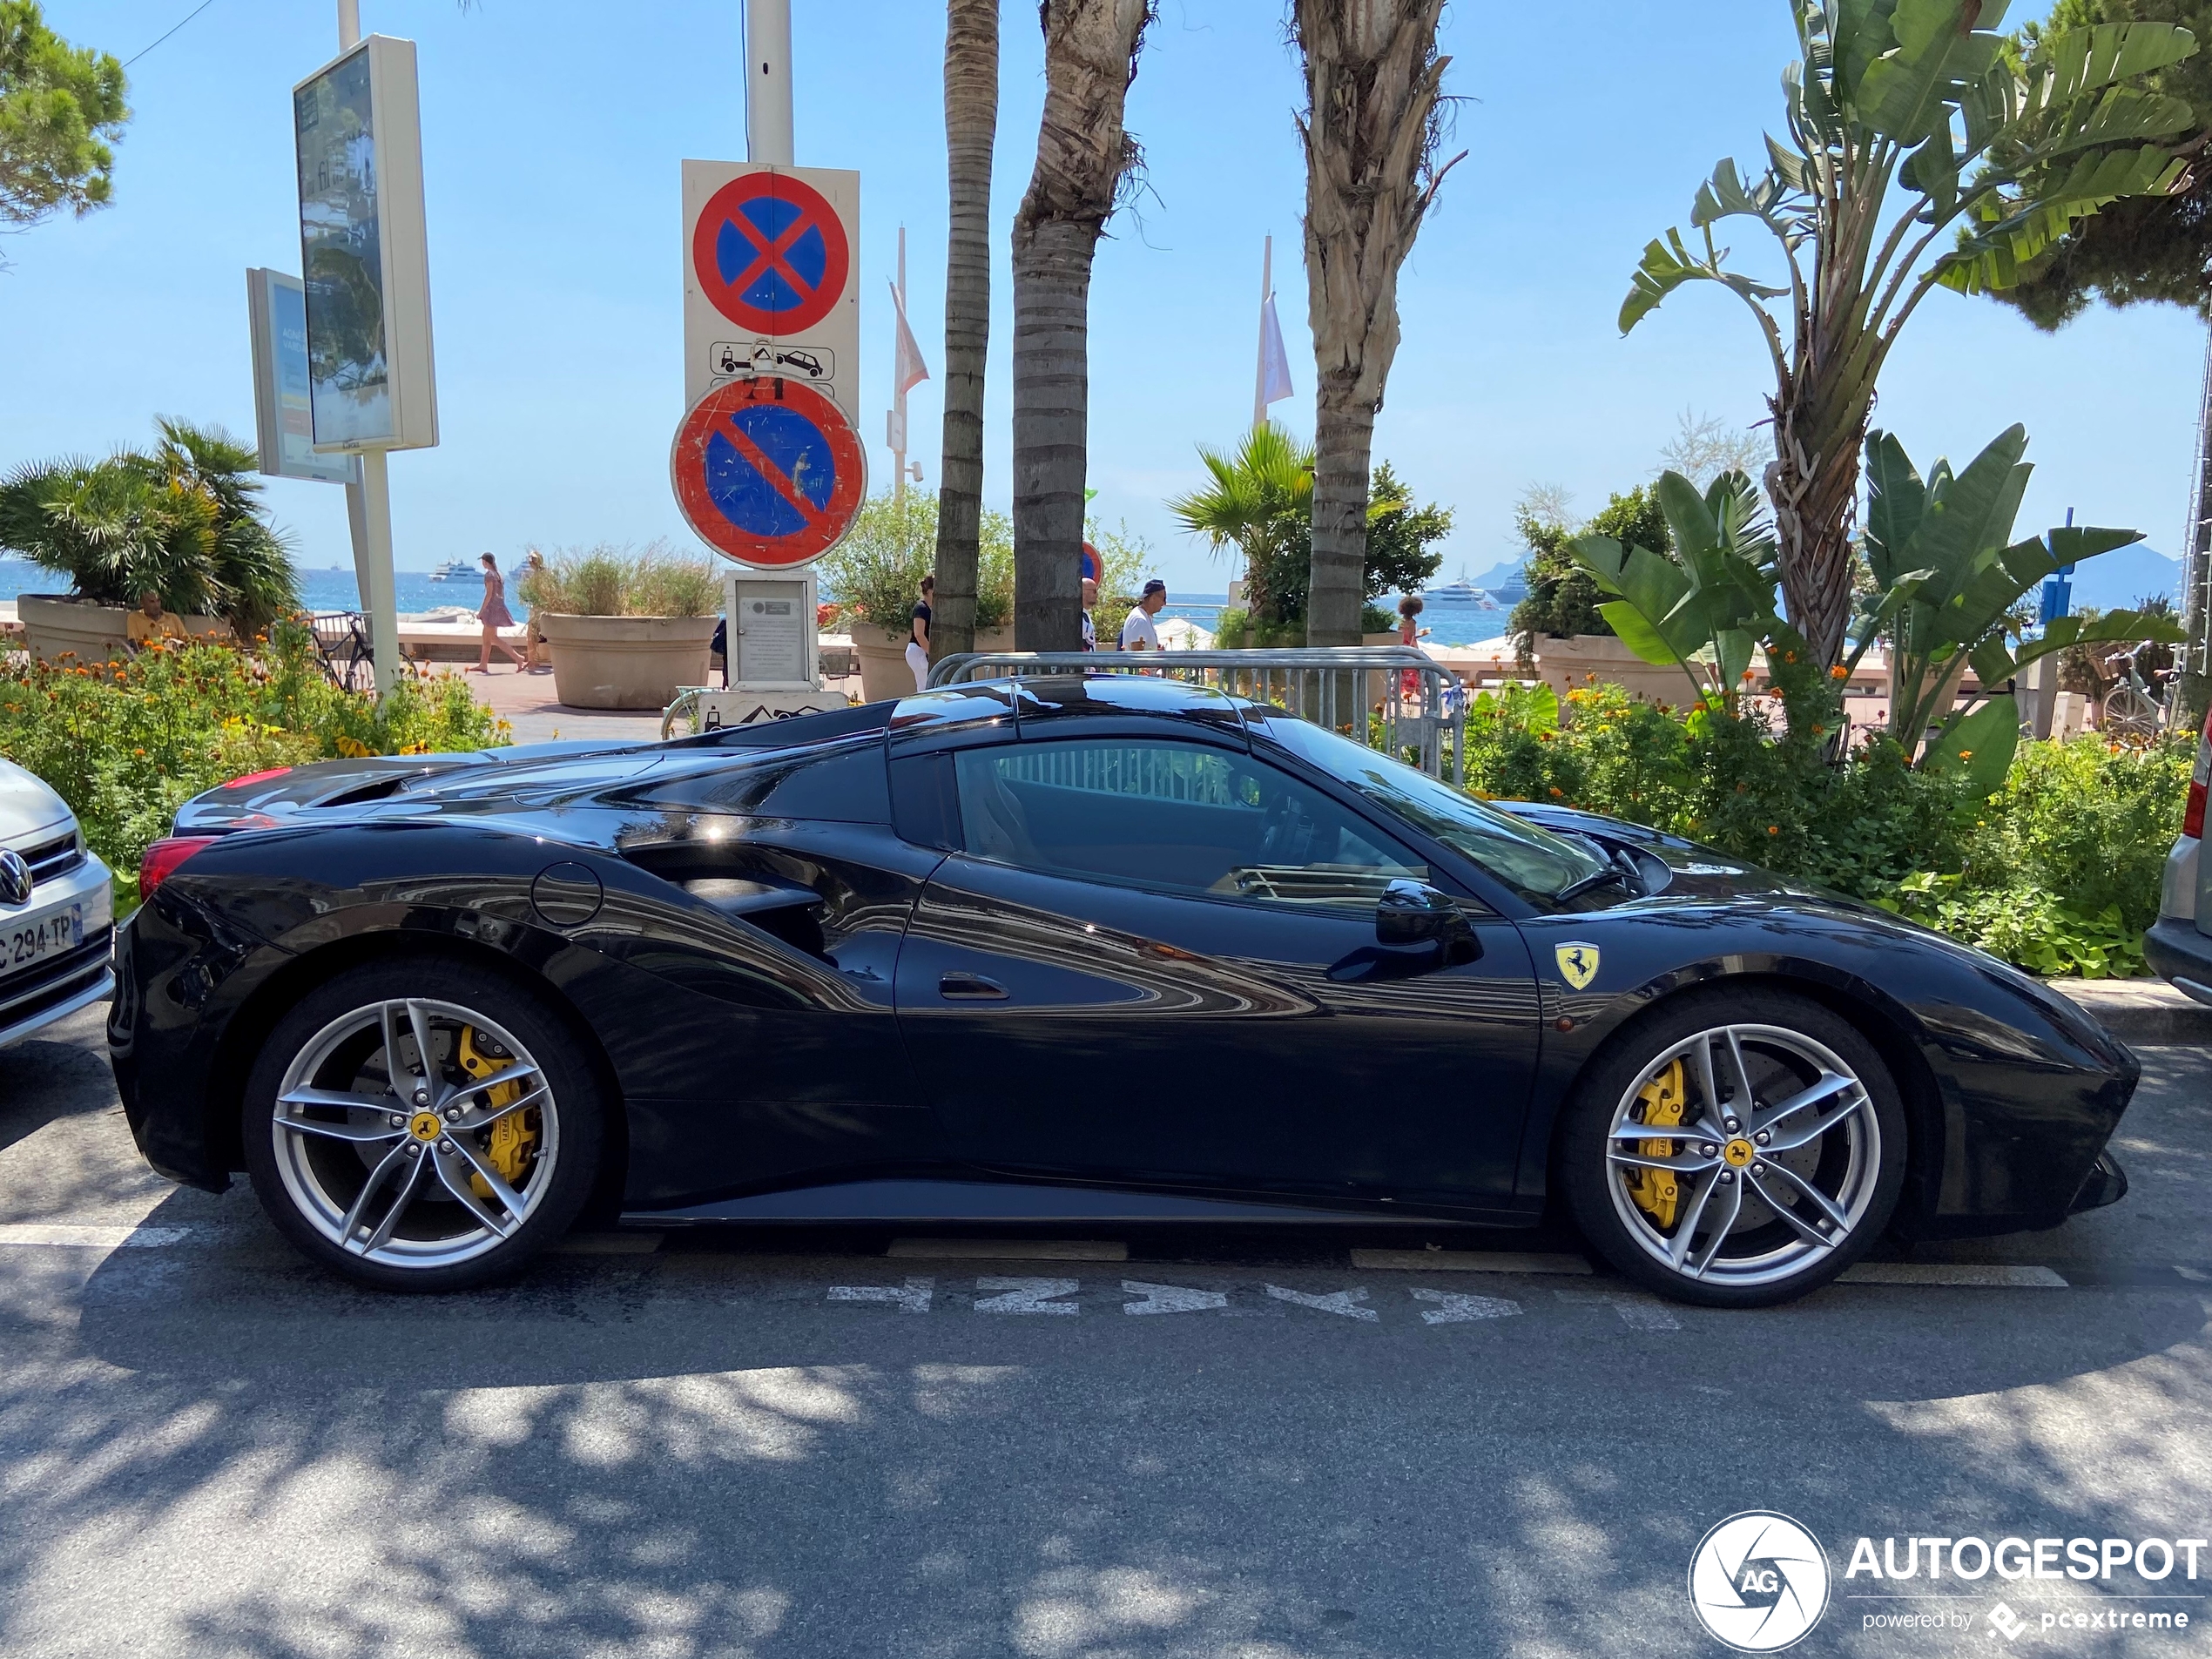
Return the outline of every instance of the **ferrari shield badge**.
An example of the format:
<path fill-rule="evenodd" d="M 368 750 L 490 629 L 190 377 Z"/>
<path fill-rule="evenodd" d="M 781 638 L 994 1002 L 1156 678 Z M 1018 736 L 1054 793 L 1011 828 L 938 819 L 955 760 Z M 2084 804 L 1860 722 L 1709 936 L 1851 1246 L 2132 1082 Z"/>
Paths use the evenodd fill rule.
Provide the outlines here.
<path fill-rule="evenodd" d="M 1588 987 L 1598 974 L 1601 960 L 1601 950 L 1595 945 L 1579 942 L 1567 942 L 1555 946 L 1555 957 L 1562 978 L 1572 989 L 1580 990 Z"/>

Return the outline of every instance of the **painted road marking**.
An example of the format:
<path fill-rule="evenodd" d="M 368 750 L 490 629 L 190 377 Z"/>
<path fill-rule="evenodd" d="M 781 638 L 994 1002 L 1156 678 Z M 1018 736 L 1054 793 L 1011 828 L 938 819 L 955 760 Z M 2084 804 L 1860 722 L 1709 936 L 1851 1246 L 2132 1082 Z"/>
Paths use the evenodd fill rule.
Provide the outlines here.
<path fill-rule="evenodd" d="M 1522 1313 L 1521 1304 L 1506 1298 L 1415 1288 L 1409 1293 L 1414 1299 L 1439 1304 L 1437 1307 L 1421 1312 L 1423 1324 L 1433 1325 L 1508 1317 Z"/>
<path fill-rule="evenodd" d="M 833 1286 L 827 1291 L 827 1300 L 893 1305 L 904 1312 L 926 1314 L 929 1312 L 935 1282 L 932 1277 L 907 1278 L 902 1286 Z"/>
<path fill-rule="evenodd" d="M 1650 1332 L 1679 1331 L 1682 1327 L 1669 1305 L 1653 1295 L 1631 1291 L 1591 1291 L 1560 1290 L 1554 1293 L 1562 1301 L 1579 1305 L 1602 1304 L 1610 1305 L 1626 1325 L 1634 1330 Z"/>
<path fill-rule="evenodd" d="M 1038 1260 L 1118 1262 L 1129 1259 L 1126 1243 L 1112 1241 L 907 1238 L 894 1239 L 885 1254 L 893 1258 L 931 1259 Z"/>
<path fill-rule="evenodd" d="M 1846 1270 L 1836 1282 L 1848 1284 L 1979 1287 L 2069 1288 L 2068 1281 L 2048 1266 L 1976 1264 L 1897 1263 L 1862 1263 Z"/>
<path fill-rule="evenodd" d="M 0 1245 L 21 1245 L 111 1250 L 120 1248 L 156 1248 L 175 1245 L 191 1238 L 193 1229 L 179 1226 L 129 1226 L 31 1223 L 0 1224 Z"/>
<path fill-rule="evenodd" d="M 1144 1298 L 1125 1304 L 1123 1311 L 1128 1314 L 1159 1314 L 1224 1309 L 1229 1299 L 1225 1292 L 1161 1285 L 1126 1279 L 1121 1282 L 1123 1293 Z"/>
<path fill-rule="evenodd" d="M 1264 1286 L 1266 1294 L 1272 1298 L 1361 1321 L 1376 1322 L 1380 1317 L 1375 1309 L 1355 1305 L 1367 1299 L 1369 1292 L 1362 1288 L 1323 1294 L 1308 1293 L 1269 1284 Z"/>
<path fill-rule="evenodd" d="M 1076 1304 L 1051 1299 L 1073 1295 L 1080 1291 L 1080 1282 L 1073 1279 L 995 1277 L 979 1277 L 976 1281 L 977 1290 L 1003 1292 L 991 1297 L 978 1297 L 974 1305 L 977 1312 L 1077 1316 L 1080 1311 Z"/>
<path fill-rule="evenodd" d="M 1421 1250 L 1357 1249 L 1350 1252 L 1353 1267 L 1372 1271 L 1447 1271 L 1529 1274 L 1566 1274 L 1589 1276 L 1595 1271 L 1588 1259 L 1571 1254 L 1459 1251 Z"/>

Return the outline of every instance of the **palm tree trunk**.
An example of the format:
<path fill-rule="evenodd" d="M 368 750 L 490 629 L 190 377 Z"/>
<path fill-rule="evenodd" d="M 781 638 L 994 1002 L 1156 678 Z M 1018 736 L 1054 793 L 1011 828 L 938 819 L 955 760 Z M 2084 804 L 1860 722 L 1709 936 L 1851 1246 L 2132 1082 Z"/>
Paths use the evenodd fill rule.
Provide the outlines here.
<path fill-rule="evenodd" d="M 1087 451 L 1088 296 L 1095 246 L 1142 153 L 1123 126 L 1125 98 L 1152 10 L 1151 0 L 1042 0 L 1047 87 L 1035 170 L 1013 230 L 1015 644 L 1022 650 L 1076 650 L 1081 644 L 1080 563 Z"/>
<path fill-rule="evenodd" d="M 934 616 L 930 631 L 933 659 L 973 650 L 977 590 L 983 466 L 983 415 L 990 304 L 989 208 L 998 81 L 998 0 L 948 0 L 944 75 L 950 206 L 946 302 L 943 433 L 940 469 Z"/>
<path fill-rule="evenodd" d="M 1372 427 L 1400 334 L 1395 298 L 1398 273 L 1449 163 L 1436 167 L 1438 92 L 1447 60 L 1435 51 L 1441 0 L 1294 0 L 1293 27 L 1306 72 L 1307 107 L 1298 122 L 1309 164 L 1305 247 L 1317 367 L 1316 464 L 1307 641 L 1315 645 L 1358 644 L 1365 588 L 1366 533 Z"/>

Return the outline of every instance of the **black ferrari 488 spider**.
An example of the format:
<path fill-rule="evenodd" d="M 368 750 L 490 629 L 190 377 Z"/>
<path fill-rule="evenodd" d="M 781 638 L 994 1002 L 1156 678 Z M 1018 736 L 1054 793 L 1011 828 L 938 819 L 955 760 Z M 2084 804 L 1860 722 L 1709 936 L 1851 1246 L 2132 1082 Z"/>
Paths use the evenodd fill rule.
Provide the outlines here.
<path fill-rule="evenodd" d="M 2074 1005 L 2003 964 L 1889 916 L 1650 830 L 1565 809 L 1490 805 L 1283 711 L 1155 678 L 1095 677 L 988 683 L 656 745 L 547 747 L 319 765 L 240 779 L 192 800 L 145 861 L 143 905 L 120 932 L 110 1041 L 123 1102 L 144 1155 L 173 1179 L 218 1190 L 243 1169 L 276 1224 L 309 1257 L 388 1288 L 465 1286 L 511 1271 L 587 1214 L 658 1228 L 718 1222 L 1434 1220 L 1527 1225 L 1558 1202 L 1618 1271 L 1672 1297 L 1723 1305 L 1770 1304 L 1826 1283 L 1889 1230 L 1916 1238 L 2047 1227 L 2125 1190 L 2105 1147 L 2138 1079 L 2134 1057 Z"/>

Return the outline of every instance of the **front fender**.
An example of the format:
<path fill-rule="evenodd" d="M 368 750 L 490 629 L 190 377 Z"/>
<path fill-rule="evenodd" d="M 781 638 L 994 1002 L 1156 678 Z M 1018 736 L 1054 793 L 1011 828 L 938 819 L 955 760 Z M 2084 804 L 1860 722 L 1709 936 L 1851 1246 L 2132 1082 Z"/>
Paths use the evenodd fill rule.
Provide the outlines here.
<path fill-rule="evenodd" d="M 1904 1226 L 1929 1233 L 1992 1231 L 2054 1224 L 2064 1217 L 2125 1109 L 2140 1070 L 2133 1055 L 2077 1007 L 1997 961 L 1905 924 L 1818 904 L 1743 902 L 1723 906 L 1670 904 L 1663 900 L 1521 922 L 1537 966 L 1548 1039 L 1518 1171 L 1522 1193 L 1542 1194 L 1556 1124 L 1585 1069 L 1642 1013 L 1686 989 L 1734 981 L 1782 986 L 1817 998 L 1855 1022 L 1885 1055 L 1905 1095 L 1913 1142 Z M 1596 947 L 1600 972 L 1581 989 L 1568 985 L 1558 955 L 1561 946 Z"/>

